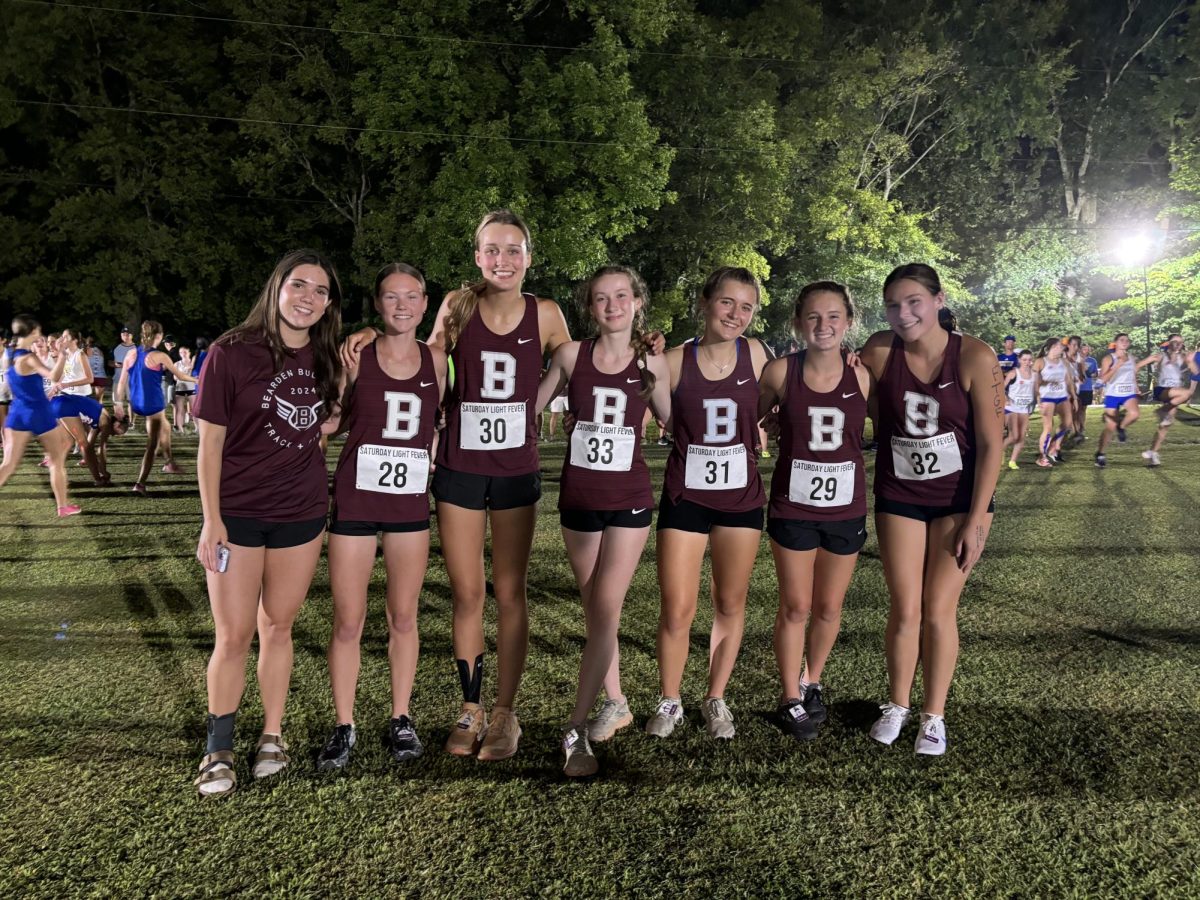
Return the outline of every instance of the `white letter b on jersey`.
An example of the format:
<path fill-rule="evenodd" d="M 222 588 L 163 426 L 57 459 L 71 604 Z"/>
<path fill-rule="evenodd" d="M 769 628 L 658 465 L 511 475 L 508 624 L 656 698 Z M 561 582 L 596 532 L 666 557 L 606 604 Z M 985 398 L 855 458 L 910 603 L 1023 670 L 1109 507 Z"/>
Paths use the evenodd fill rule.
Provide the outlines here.
<path fill-rule="evenodd" d="M 416 394 L 404 392 L 385 392 L 384 396 L 387 406 L 387 421 L 382 433 L 383 438 L 395 440 L 410 440 L 418 434 L 422 405 L 420 397 Z"/>
<path fill-rule="evenodd" d="M 599 424 L 618 426 L 624 426 L 625 413 L 628 400 L 626 393 L 622 390 L 602 387 L 593 387 L 594 405 L 593 421 Z"/>
<path fill-rule="evenodd" d="M 939 424 L 938 419 L 940 408 L 939 402 L 933 398 L 917 392 L 906 391 L 904 395 L 905 409 L 905 430 L 911 437 L 931 437 L 937 433 Z"/>
<path fill-rule="evenodd" d="M 480 394 L 483 399 L 494 400 L 507 400 L 515 394 L 516 364 L 515 357 L 506 352 L 481 351 L 481 358 L 484 368 L 483 379 Z"/>
<path fill-rule="evenodd" d="M 704 444 L 714 444 L 727 443 L 733 440 L 736 434 L 736 425 L 737 405 L 735 401 L 728 399 L 704 399 L 703 404 L 706 415 L 706 428 L 703 439 Z"/>
<path fill-rule="evenodd" d="M 824 407 L 809 407 L 810 429 L 810 436 L 807 448 L 811 451 L 832 451 L 842 447 L 845 418 L 845 413 L 838 408 Z"/>

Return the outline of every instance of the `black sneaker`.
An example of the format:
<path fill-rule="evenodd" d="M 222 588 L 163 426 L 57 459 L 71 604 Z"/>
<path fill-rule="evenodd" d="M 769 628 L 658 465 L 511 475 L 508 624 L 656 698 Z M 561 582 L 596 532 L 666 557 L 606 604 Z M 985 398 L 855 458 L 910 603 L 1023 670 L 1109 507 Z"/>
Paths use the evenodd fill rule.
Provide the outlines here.
<path fill-rule="evenodd" d="M 670 446 L 672 442 L 664 436 L 659 438 L 657 442 L 658 446 Z"/>
<path fill-rule="evenodd" d="M 317 763 L 318 771 L 327 771 L 340 770 L 348 764 L 352 749 L 356 741 L 356 732 L 353 724 L 339 724 L 335 728 L 331 736 L 319 755 Z"/>
<path fill-rule="evenodd" d="M 817 726 L 810 717 L 799 698 L 788 698 L 777 707 L 776 716 L 779 726 L 784 733 L 798 740 L 806 741 L 815 739 L 818 734 Z"/>
<path fill-rule="evenodd" d="M 418 758 L 423 754 L 423 746 L 418 737 L 412 720 L 407 716 L 401 716 L 390 720 L 387 739 L 389 752 L 395 762 L 402 762 Z"/>
<path fill-rule="evenodd" d="M 1095 456 L 1095 466 L 1099 468 L 1106 468 L 1106 458 L 1105 454 L 1101 453 L 1097 453 Z"/>
<path fill-rule="evenodd" d="M 1127 441 L 1127 437 L 1126 430 L 1122 427 L 1118 426 L 1116 430 L 1119 443 L 1124 443 Z"/>
<path fill-rule="evenodd" d="M 814 725 L 819 726 L 827 721 L 827 709 L 823 699 L 822 687 L 818 684 L 810 684 L 805 686 L 802 702 L 805 710 Z"/>
<path fill-rule="evenodd" d="M 1062 452 L 1054 453 L 1050 458 L 1054 463 L 1060 464 L 1065 462 Z"/>

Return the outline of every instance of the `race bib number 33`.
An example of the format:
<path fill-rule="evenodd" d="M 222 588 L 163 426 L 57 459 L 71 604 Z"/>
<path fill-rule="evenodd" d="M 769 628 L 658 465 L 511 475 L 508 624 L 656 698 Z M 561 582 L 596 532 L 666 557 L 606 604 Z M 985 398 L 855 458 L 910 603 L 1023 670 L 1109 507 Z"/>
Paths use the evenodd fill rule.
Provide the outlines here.
<path fill-rule="evenodd" d="M 953 432 L 926 438 L 911 438 L 891 437 L 891 448 L 894 471 L 897 479 L 917 481 L 932 480 L 961 471 L 963 467 L 960 449 Z"/>
<path fill-rule="evenodd" d="M 429 457 L 426 449 L 396 447 L 376 445 L 360 445 L 356 459 L 356 486 L 357 490 L 400 495 L 425 493 L 429 472 Z"/>
<path fill-rule="evenodd" d="M 812 507 L 829 508 L 847 506 L 853 501 L 855 484 L 855 462 L 821 463 L 796 459 L 792 463 L 789 487 L 789 500 L 793 503 Z"/>
<path fill-rule="evenodd" d="M 700 445 L 690 445 L 687 452 L 685 472 L 685 487 L 694 490 L 724 490 L 744 488 L 748 482 L 748 465 L 745 445 L 739 444 L 727 447 L 711 447 Z"/>
<path fill-rule="evenodd" d="M 578 422 L 571 436 L 570 465 L 590 470 L 627 472 L 631 469 L 635 438 L 634 429 L 630 427 L 607 425 L 590 422 Z"/>
<path fill-rule="evenodd" d="M 512 403 L 462 403 L 460 407 L 460 448 L 466 450 L 477 450 L 486 451 L 519 448 L 526 444 L 526 404 L 522 402 Z"/>

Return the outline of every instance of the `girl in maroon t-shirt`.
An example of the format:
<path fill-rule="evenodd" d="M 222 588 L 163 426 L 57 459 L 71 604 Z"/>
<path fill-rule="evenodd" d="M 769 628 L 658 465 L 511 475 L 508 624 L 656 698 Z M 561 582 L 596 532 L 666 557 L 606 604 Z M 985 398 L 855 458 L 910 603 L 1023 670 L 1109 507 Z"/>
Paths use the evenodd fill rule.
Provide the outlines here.
<path fill-rule="evenodd" d="M 340 769 L 347 764 L 356 739 L 353 710 L 360 665 L 360 642 L 367 611 L 367 590 L 375 564 L 377 536 L 381 533 L 387 580 L 386 594 L 392 693 L 392 716 L 388 731 L 389 751 L 396 762 L 417 758 L 424 751 L 408 711 L 418 658 L 417 609 L 428 561 L 429 539 L 429 508 L 427 490 L 434 432 L 447 371 L 446 355 L 416 339 L 416 331 L 428 306 L 424 278 L 418 270 L 400 262 L 383 267 L 375 279 L 375 306 L 384 323 L 384 336 L 364 349 L 357 366 L 346 367 L 341 428 L 349 431 L 336 468 L 328 553 L 334 617 L 328 660 L 337 723 L 317 762 L 320 770 Z"/>
<path fill-rule="evenodd" d="M 452 592 L 454 649 L 463 695 L 463 708 L 446 744 L 447 753 L 487 760 L 505 759 L 516 753 L 521 732 L 513 707 L 528 652 L 527 579 L 540 486 L 534 408 L 544 357 L 570 339 L 562 309 L 553 301 L 521 292 L 522 282 L 531 261 L 531 237 L 525 222 L 508 210 L 487 213 L 475 233 L 475 260 L 483 280 L 446 296 L 437 314 L 428 344 L 449 355 L 451 376 L 445 406 L 446 426 L 438 436 L 437 463 L 431 488 L 436 501 L 441 546 Z M 491 524 L 492 583 L 497 603 L 498 686 L 491 724 L 482 703 L 483 611 L 487 584 L 484 568 L 485 533 Z M 348 361 L 377 334 L 371 328 L 351 336 L 344 351 Z"/>
<path fill-rule="evenodd" d="M 863 429 L 874 385 L 868 368 L 848 365 L 842 347 L 855 313 L 847 287 L 827 280 L 802 287 L 795 304 L 794 329 L 806 349 L 766 364 L 760 384 L 759 411 L 764 417 L 778 405 L 780 456 L 771 485 L 768 527 L 779 587 L 779 608 L 775 623 L 774 644 L 782 685 L 781 702 L 777 710 L 778 723 L 787 734 L 803 740 L 813 739 L 827 716 L 820 683 L 823 668 L 838 635 L 843 601 L 860 551 L 866 539 L 865 465 L 862 450 Z M 805 638 L 810 612 L 813 623 Z"/>
<path fill-rule="evenodd" d="M 327 475 L 319 438 L 334 427 L 327 417 L 338 405 L 341 369 L 337 351 L 341 294 L 334 267 L 314 250 L 298 250 L 280 259 L 246 320 L 214 342 L 201 371 L 195 409 L 200 439 L 197 468 L 204 520 L 196 554 L 205 569 L 216 634 L 208 669 L 208 743 L 195 785 L 203 795 L 226 794 L 235 787 L 233 744 L 234 716 L 243 694 L 246 657 L 257 626 L 260 648 L 258 675 L 265 721 L 252 772 L 257 779 L 276 773 L 290 762 L 281 731 L 292 666 L 291 626 L 308 591 L 321 550 L 328 503 Z"/>
<path fill-rule="evenodd" d="M 564 461 L 559 494 L 560 520 L 567 553 L 581 591 L 587 626 L 587 641 L 583 650 L 575 707 L 563 735 L 564 771 L 569 776 L 589 776 L 598 770 L 589 740 L 606 740 L 633 720 L 620 684 L 617 639 L 622 605 L 648 536 L 653 504 L 650 474 L 641 452 L 641 425 L 648 405 L 663 420 L 670 415 L 669 373 L 663 356 L 648 356 L 644 349 L 644 308 L 648 296 L 644 282 L 632 268 L 606 265 L 582 285 L 579 297 L 583 315 L 596 321 L 599 337 L 560 345 L 540 386 L 536 408 L 539 413 L 566 385 L 569 408 L 575 422 Z M 603 684 L 607 699 L 596 719 L 586 720 Z"/>
<path fill-rule="evenodd" d="M 749 581 L 761 540 L 764 494 L 757 463 L 760 453 L 757 410 L 759 377 L 770 355 L 762 341 L 742 337 L 760 303 L 760 287 L 754 275 L 744 268 L 723 267 L 710 274 L 700 294 L 703 335 L 667 352 L 672 392 L 672 433 L 674 442 L 667 464 L 657 526 L 657 558 L 661 597 L 658 649 L 662 698 L 645 731 L 665 739 L 683 717 L 680 688 L 690 642 L 690 627 L 695 614 L 704 554 L 711 543 L 713 620 L 708 690 L 701 710 L 711 737 L 730 740 L 735 727 L 723 695 L 741 644 Z"/>
<path fill-rule="evenodd" d="M 958 653 L 957 605 L 967 577 L 980 556 L 991 525 L 994 494 L 1002 455 L 1004 382 L 995 352 L 981 340 L 944 329 L 937 320 L 945 298 L 936 272 L 925 264 L 909 264 L 895 269 L 884 282 L 885 311 L 891 330 L 872 335 L 861 357 L 878 382 L 877 451 L 875 478 L 875 511 L 880 553 L 891 598 L 886 644 L 890 697 L 870 735 L 883 744 L 893 744 L 909 714 L 910 695 L 918 661 L 922 664 L 924 693 L 920 727 L 915 746 L 917 754 L 940 755 L 946 750 L 944 708 Z"/>

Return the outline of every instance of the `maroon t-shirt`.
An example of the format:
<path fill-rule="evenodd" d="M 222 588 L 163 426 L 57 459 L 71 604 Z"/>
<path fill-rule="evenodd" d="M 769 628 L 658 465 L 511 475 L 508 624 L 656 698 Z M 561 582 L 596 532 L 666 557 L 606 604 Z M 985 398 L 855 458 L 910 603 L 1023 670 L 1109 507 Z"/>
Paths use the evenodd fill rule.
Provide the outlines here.
<path fill-rule="evenodd" d="M 976 453 L 973 407 L 962 384 L 960 366 L 962 334 L 950 332 L 940 373 L 928 384 L 917 379 L 908 367 L 901 338 L 894 335 L 884 373 L 878 384 L 878 415 L 879 437 L 874 488 L 876 496 L 895 501 L 924 506 L 969 506 L 973 494 Z"/>
<path fill-rule="evenodd" d="M 437 465 L 456 471 L 491 476 L 517 476 L 539 471 L 534 407 L 542 369 L 542 352 L 536 297 L 524 293 L 526 308 L 522 320 L 512 332 L 498 336 L 487 327 L 478 311 L 467 321 L 451 353 L 454 375 L 446 405 L 446 426 L 438 445 Z"/>
<path fill-rule="evenodd" d="M 569 510 L 632 510 L 648 508 L 654 504 L 650 476 L 641 450 L 641 426 L 648 403 L 640 397 L 641 375 L 635 360 L 619 373 L 607 374 L 597 370 L 592 358 L 595 340 L 582 341 L 567 391 L 569 409 L 577 422 L 570 438 L 561 476 L 559 508 Z"/>
<path fill-rule="evenodd" d="M 664 494 L 673 504 L 683 500 L 724 512 L 744 512 L 764 505 L 764 490 L 757 463 L 759 451 L 757 420 L 758 387 L 748 341 L 740 337 L 736 343 L 737 360 L 732 372 L 722 379 L 711 381 L 704 377 L 697 362 L 698 344 L 694 342 L 684 349 L 680 379 L 672 397 L 673 446 L 669 455 L 664 478 Z"/>
<path fill-rule="evenodd" d="M 785 396 L 779 410 L 780 456 L 772 478 L 769 513 L 771 517 L 817 521 L 844 521 L 866 516 L 865 477 L 862 440 L 868 406 L 854 371 L 849 365 L 843 365 L 842 379 L 834 390 L 827 393 L 817 392 L 804 383 L 803 372 L 805 353 L 801 352 L 788 355 Z"/>
<path fill-rule="evenodd" d="M 244 342 L 211 346 L 200 374 L 194 409 L 196 418 L 227 428 L 222 455 L 220 490 L 221 514 L 277 522 L 308 521 L 325 515 L 328 507 L 328 490 L 325 463 L 320 447 L 320 423 L 327 417 L 317 396 L 312 349 L 309 345 L 285 356 L 281 371 L 276 372 L 266 343 Z"/>
<path fill-rule="evenodd" d="M 391 523 L 424 521 L 430 517 L 427 490 L 431 447 L 440 398 L 432 354 L 424 343 L 417 342 L 422 360 L 417 373 L 410 379 L 394 379 L 381 369 L 374 344 L 364 349 L 347 411 L 348 434 L 335 471 L 334 492 L 334 518 L 341 521 Z"/>

